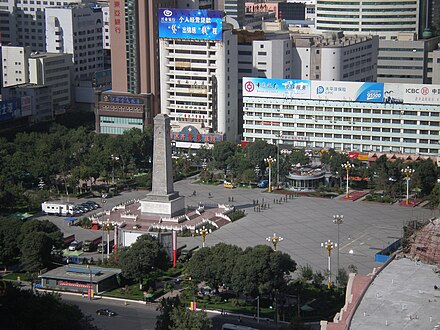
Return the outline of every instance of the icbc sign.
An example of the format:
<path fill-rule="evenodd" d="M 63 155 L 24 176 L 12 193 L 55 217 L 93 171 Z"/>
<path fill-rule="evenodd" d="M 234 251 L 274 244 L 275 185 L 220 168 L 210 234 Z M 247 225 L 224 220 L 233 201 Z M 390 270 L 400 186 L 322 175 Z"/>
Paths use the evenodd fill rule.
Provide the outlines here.
<path fill-rule="evenodd" d="M 427 87 L 423 87 L 421 88 L 406 88 L 405 92 L 408 94 L 417 94 L 428 95 L 429 93 L 429 88 Z"/>

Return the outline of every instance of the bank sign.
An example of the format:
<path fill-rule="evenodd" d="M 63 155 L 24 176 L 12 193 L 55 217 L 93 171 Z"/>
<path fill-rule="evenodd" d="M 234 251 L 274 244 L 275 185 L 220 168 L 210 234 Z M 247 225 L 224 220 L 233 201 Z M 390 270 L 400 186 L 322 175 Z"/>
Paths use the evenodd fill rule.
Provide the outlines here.
<path fill-rule="evenodd" d="M 243 96 L 248 97 L 264 97 L 302 99 L 310 99 L 310 80 L 297 80 L 277 79 L 255 78 L 245 78 L 243 80 Z"/>
<path fill-rule="evenodd" d="M 392 103 L 397 104 L 401 103 L 408 104 L 439 105 L 440 103 L 440 85 L 414 84 L 407 84 L 385 83 L 384 90 L 385 99 L 384 100 L 385 103 Z"/>
<path fill-rule="evenodd" d="M 320 100 L 350 101 L 373 103 L 380 103 L 383 101 L 384 89 L 384 83 L 364 82 L 354 82 L 332 81 L 311 81 L 311 99 Z"/>
<path fill-rule="evenodd" d="M 159 27 L 159 38 L 183 39 L 206 40 L 222 40 L 222 12 L 213 10 L 195 10 L 173 9 L 159 9 L 158 15 Z"/>

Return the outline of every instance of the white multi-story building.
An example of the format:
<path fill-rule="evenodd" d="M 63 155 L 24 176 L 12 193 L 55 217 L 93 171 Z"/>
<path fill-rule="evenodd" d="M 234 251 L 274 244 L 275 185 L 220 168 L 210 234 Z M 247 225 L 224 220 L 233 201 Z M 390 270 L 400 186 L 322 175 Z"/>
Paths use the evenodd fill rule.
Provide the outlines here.
<path fill-rule="evenodd" d="M 381 152 L 428 155 L 440 155 L 440 85 L 394 84 L 321 81 L 298 80 L 282 80 L 251 78 L 243 78 L 244 102 L 244 140 L 250 142 L 258 140 L 264 140 L 270 143 L 277 143 L 298 148 L 333 148 L 340 151 Z"/>
<path fill-rule="evenodd" d="M 333 81 L 376 81 L 377 75 L 377 59 L 379 39 L 374 36 L 365 36 L 349 35 L 345 36 L 341 33 L 325 33 L 322 35 L 316 35 L 300 34 L 291 36 L 293 42 L 292 77 L 298 79 L 322 80 Z"/>
<path fill-rule="evenodd" d="M 31 52 L 29 47 L 23 47 L 1 46 L 2 58 L 2 77 L 3 87 L 8 87 L 27 83 L 29 82 L 28 63 L 28 59 L 30 56 Z"/>
<path fill-rule="evenodd" d="M 3 65 L 9 68 L 3 74 L 3 81 L 2 96 L 4 100 L 26 97 L 29 101 L 25 106 L 31 110 L 25 111 L 30 117 L 30 122 L 34 122 L 50 120 L 55 116 L 59 114 L 65 113 L 66 109 L 71 106 L 72 100 L 71 78 L 72 58 L 71 54 L 44 53 L 36 52 L 31 53 L 28 47 L 24 47 L 2 46 L 3 61 Z M 6 74 L 11 67 L 13 71 L 21 70 L 20 79 L 8 80 L 10 76 Z"/>
<path fill-rule="evenodd" d="M 168 114 L 171 118 L 172 134 L 178 148 L 198 148 L 205 143 L 211 143 L 223 140 L 237 141 L 237 36 L 230 30 L 223 28 L 221 33 L 221 12 L 215 11 L 201 11 L 202 15 L 206 15 L 216 21 L 219 31 L 209 36 L 204 40 L 198 35 L 189 37 L 182 33 L 175 38 L 162 34 L 160 25 L 159 34 L 161 105 L 161 112 Z M 183 31 L 198 31 L 198 27 L 194 26 L 195 30 L 189 25 Z M 191 15 L 192 11 L 180 11 L 180 16 Z"/>
<path fill-rule="evenodd" d="M 74 3 L 81 3 L 81 0 L 56 1 L 36 0 L 5 0 L 1 8 L 2 15 L 9 15 L 10 21 L 7 25 L 0 24 L 0 33 L 9 35 L 8 42 L 15 46 L 30 46 L 32 51 L 46 51 L 45 22 L 45 17 L 44 13 L 45 9 L 52 7 L 59 7 L 68 5 Z"/>
<path fill-rule="evenodd" d="M 45 11 L 46 33 L 46 46 L 47 52 L 72 54 L 73 66 L 73 77 L 75 81 L 91 80 L 96 72 L 104 69 L 103 43 L 102 39 L 103 17 L 101 7 L 94 7 L 87 5 L 71 5 L 58 8 L 47 8 Z"/>
<path fill-rule="evenodd" d="M 343 31 L 349 33 L 362 33 L 379 35 L 385 39 L 396 39 L 399 32 L 406 32 L 419 33 L 419 9 L 420 5 L 419 0 L 376 0 L 372 1 L 358 0 L 318 0 L 316 6 L 316 17 L 315 26 L 317 30 L 326 31 Z"/>

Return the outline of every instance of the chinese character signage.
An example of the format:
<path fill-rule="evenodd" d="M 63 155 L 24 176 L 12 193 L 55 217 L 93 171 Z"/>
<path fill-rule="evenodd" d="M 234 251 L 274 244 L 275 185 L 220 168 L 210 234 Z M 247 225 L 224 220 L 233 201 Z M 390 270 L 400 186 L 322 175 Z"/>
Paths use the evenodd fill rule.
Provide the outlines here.
<path fill-rule="evenodd" d="M 115 33 L 119 34 L 121 33 L 122 23 L 124 23 L 120 20 L 123 19 L 124 13 L 123 3 L 122 5 L 121 2 L 122 1 L 114 1 L 113 11 L 114 23 L 114 29 Z"/>
<path fill-rule="evenodd" d="M 334 81 L 311 81 L 311 99 L 318 100 L 354 101 L 372 103 L 379 103 L 383 101 L 383 83 L 365 82 L 356 82 Z"/>
<path fill-rule="evenodd" d="M 185 127 L 179 132 L 171 132 L 170 134 L 171 140 L 178 141 L 190 142 L 207 143 L 213 143 L 223 141 L 225 135 L 216 133 L 207 133 L 203 134 L 198 131 L 195 127 L 190 125 Z"/>
<path fill-rule="evenodd" d="M 16 98 L 18 99 L 13 99 L 2 101 L 0 101 L 0 122 L 5 121 L 11 120 L 16 118 L 21 117 L 21 98 Z"/>
<path fill-rule="evenodd" d="M 102 100 L 105 102 L 110 102 L 123 104 L 127 104 L 138 105 L 143 104 L 143 101 L 140 99 L 127 96 L 109 95 L 103 95 Z"/>
<path fill-rule="evenodd" d="M 438 105 L 440 104 L 440 85 L 407 84 L 385 83 L 385 97 L 384 102 L 398 104 L 398 103 L 411 104 Z"/>
<path fill-rule="evenodd" d="M 283 98 L 306 99 L 310 99 L 310 80 L 295 80 L 277 79 L 255 78 L 243 78 L 243 96 L 254 97 L 264 97 Z"/>
<path fill-rule="evenodd" d="M 222 11 L 206 10 L 194 10 L 172 9 L 159 9 L 158 17 L 159 23 L 159 38 L 185 39 L 206 40 L 222 40 Z"/>

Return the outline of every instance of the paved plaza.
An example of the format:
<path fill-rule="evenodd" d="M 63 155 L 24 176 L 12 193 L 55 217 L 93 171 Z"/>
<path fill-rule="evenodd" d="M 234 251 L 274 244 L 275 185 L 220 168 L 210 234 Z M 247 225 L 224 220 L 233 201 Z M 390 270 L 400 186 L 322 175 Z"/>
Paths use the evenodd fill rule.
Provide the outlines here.
<path fill-rule="evenodd" d="M 279 250 L 288 253 L 300 265 L 308 264 L 315 270 L 325 271 L 327 267 L 327 251 L 321 247 L 321 243 L 328 240 L 337 241 L 337 226 L 333 222 L 333 215 L 338 214 L 344 215 L 344 223 L 340 225 L 340 267 L 347 267 L 351 264 L 356 265 L 360 273 L 367 274 L 380 265 L 374 261 L 376 253 L 402 236 L 402 225 L 410 220 L 423 219 L 434 216 L 430 210 L 421 208 L 410 208 L 394 205 L 374 203 L 359 201 L 354 202 L 336 199 L 297 197 L 278 204 L 273 204 L 273 199 L 283 197 L 278 194 L 270 194 L 260 189 L 248 189 L 244 188 L 226 189 L 222 185 L 216 186 L 193 184 L 191 179 L 175 182 L 175 190 L 186 196 L 186 204 L 194 205 L 198 202 L 213 203 L 227 203 L 233 196 L 235 206 L 246 211 L 247 216 L 233 223 L 227 225 L 208 235 L 206 239 L 206 246 L 211 246 L 221 242 L 245 247 L 260 244 L 271 244 L 264 239 L 276 233 L 285 239 L 278 246 Z M 201 246 L 201 236 L 192 238 L 178 238 L 179 245 L 186 244 L 190 247 Z M 261 203 L 264 199 L 264 203 L 269 203 L 271 208 L 254 213 L 253 201 L 257 200 Z M 336 268 L 336 249 L 332 254 L 332 273 Z M 194 191 L 198 192 L 196 197 L 187 197 Z"/>

